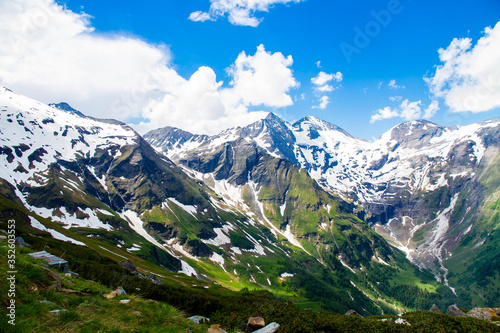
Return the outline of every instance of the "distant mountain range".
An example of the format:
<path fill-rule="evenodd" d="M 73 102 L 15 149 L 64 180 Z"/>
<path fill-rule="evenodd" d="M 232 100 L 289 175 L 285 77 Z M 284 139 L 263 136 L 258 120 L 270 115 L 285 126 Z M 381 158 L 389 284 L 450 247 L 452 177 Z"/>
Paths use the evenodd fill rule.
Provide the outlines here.
<path fill-rule="evenodd" d="M 271 113 L 267 118 L 246 127 L 229 129 L 215 136 L 196 135 L 174 128 L 157 129 L 142 137 L 127 125 L 114 120 L 100 120 L 86 116 L 63 103 L 48 106 L 0 87 L 0 178 L 1 210 L 21 210 L 29 227 L 44 230 L 55 238 L 109 252 L 115 258 L 137 256 L 173 272 L 185 273 L 206 281 L 214 281 L 228 288 L 264 288 L 288 297 L 304 308 L 316 304 L 318 308 L 340 312 L 353 309 L 363 314 L 397 312 L 404 308 L 426 308 L 434 303 L 495 306 L 498 299 L 498 233 L 500 168 L 499 159 L 499 120 L 457 128 L 444 128 L 429 122 L 416 121 L 399 125 L 374 142 L 354 138 L 342 129 L 310 116 L 291 125 Z M 430 272 L 442 280 L 440 284 Z"/>

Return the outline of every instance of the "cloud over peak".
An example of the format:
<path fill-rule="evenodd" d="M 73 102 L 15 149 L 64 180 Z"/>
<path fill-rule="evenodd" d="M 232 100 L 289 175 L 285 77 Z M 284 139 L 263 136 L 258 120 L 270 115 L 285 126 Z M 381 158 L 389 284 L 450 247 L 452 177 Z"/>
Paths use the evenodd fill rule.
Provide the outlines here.
<path fill-rule="evenodd" d="M 426 109 L 422 110 L 422 100 L 411 102 L 406 98 L 397 108 L 386 107 L 378 110 L 371 116 L 370 123 L 374 124 L 373 123 L 379 120 L 389 119 L 396 118 L 401 118 L 406 121 L 413 120 L 421 118 L 428 119 L 435 115 L 435 114 L 439 109 L 439 103 L 436 101 L 432 101 Z"/>

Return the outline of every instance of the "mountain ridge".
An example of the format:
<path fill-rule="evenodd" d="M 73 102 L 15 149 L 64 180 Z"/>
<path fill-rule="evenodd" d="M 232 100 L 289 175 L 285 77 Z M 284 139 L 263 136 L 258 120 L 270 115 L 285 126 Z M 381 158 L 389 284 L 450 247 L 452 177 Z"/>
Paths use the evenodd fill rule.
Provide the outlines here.
<path fill-rule="evenodd" d="M 180 145 L 173 149 L 165 149 L 149 139 L 149 134 L 143 135 L 158 151 L 162 151 L 179 165 L 189 163 L 189 156 L 208 156 L 210 150 L 222 144 L 228 145 L 243 140 L 250 142 L 272 156 L 285 159 L 304 169 L 326 190 L 333 193 L 354 204 L 356 213 L 368 222 L 393 245 L 404 251 L 409 259 L 419 267 L 432 269 L 437 279 L 448 285 L 446 260 L 450 259 L 454 250 L 461 251 L 461 241 L 470 231 L 479 230 L 474 222 L 481 214 L 483 203 L 489 196 L 487 189 L 480 181 L 480 174 L 491 168 L 500 144 L 500 117 L 461 127 L 444 127 L 426 120 L 409 121 L 397 125 L 372 142 L 353 137 L 341 128 L 313 117 L 305 117 L 291 124 L 273 114 L 244 128 L 232 128 L 193 144 Z M 461 193 L 466 189 L 473 194 L 466 198 Z M 479 238 L 476 245 L 480 248 L 484 239 Z M 459 218 L 459 214 L 467 215 Z"/>

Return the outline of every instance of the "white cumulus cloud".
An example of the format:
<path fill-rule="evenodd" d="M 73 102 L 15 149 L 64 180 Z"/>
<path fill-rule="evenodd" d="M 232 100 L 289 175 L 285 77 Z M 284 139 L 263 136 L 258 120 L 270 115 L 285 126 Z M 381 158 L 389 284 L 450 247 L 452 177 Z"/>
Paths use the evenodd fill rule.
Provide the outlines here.
<path fill-rule="evenodd" d="M 162 45 L 151 45 L 135 37 L 126 37 L 118 35 L 104 35 L 95 33 L 87 14 L 77 14 L 63 8 L 50 0 L 0 1 L 0 43 L 2 47 L 0 54 L 0 84 L 9 87 L 31 97 L 47 102 L 57 102 L 65 100 L 91 115 L 99 116 L 106 113 L 108 117 L 123 118 L 134 116 L 137 111 L 132 108 L 115 110 L 112 106 L 122 94 L 133 94 L 135 87 L 142 87 L 149 73 L 155 73 L 175 85 L 179 78 L 175 72 L 168 67 L 171 58 L 168 48 Z M 158 88 L 156 81 L 150 89 Z"/>
<path fill-rule="evenodd" d="M 254 56 L 248 55 L 244 52 L 240 53 L 235 62 L 227 71 L 234 78 L 230 83 L 233 87 L 231 92 L 240 97 L 245 105 L 258 105 L 262 104 L 274 107 L 282 107 L 294 104 L 291 98 L 287 93 L 291 88 L 298 87 L 298 83 L 293 76 L 292 70 L 289 67 L 293 64 L 293 60 L 291 56 L 285 57 L 281 52 L 272 53 L 266 51 L 264 45 L 259 45 Z"/>
<path fill-rule="evenodd" d="M 328 83 L 334 80 L 337 82 L 341 82 L 343 78 L 343 73 L 339 72 L 333 74 L 329 74 L 322 71 L 317 75 L 317 76 L 311 79 L 311 81 L 314 85 L 319 86 L 323 86 Z"/>
<path fill-rule="evenodd" d="M 142 122 L 138 127 L 143 132 L 147 129 L 157 128 L 167 125 L 179 127 L 197 133 L 206 133 L 213 134 L 231 126 L 248 124 L 266 116 L 268 112 L 248 112 L 248 106 L 264 105 L 270 107 L 285 107 L 293 104 L 292 98 L 288 95 L 288 91 L 298 85 L 289 67 L 294 62 L 291 56 L 286 57 L 279 52 L 273 53 L 266 51 L 264 45 L 258 45 L 255 55 L 248 55 L 244 52 L 240 53 L 234 64 L 228 68 L 228 72 L 233 78 L 229 87 L 223 88 L 221 82 L 217 82 L 215 72 L 210 67 L 202 67 L 187 80 L 182 79 L 179 85 L 158 98 L 152 100 L 144 109 L 142 115 L 147 121 Z"/>
<path fill-rule="evenodd" d="M 437 101 L 432 101 L 428 107 L 424 110 L 422 110 L 422 101 L 410 102 L 407 98 L 396 108 L 386 107 L 378 110 L 371 116 L 370 123 L 380 120 L 396 118 L 401 118 L 407 121 L 421 118 L 428 119 L 435 115 L 435 114 L 439 109 L 439 105 Z"/>
<path fill-rule="evenodd" d="M 326 109 L 326 108 L 330 102 L 330 100 L 328 96 L 322 96 L 319 100 L 319 104 L 318 106 L 314 106 L 311 108 L 316 109 Z"/>
<path fill-rule="evenodd" d="M 406 120 L 412 120 L 420 118 L 421 114 L 421 101 L 411 102 L 407 99 L 401 103 L 400 108 L 400 117 Z"/>
<path fill-rule="evenodd" d="M 343 79 L 343 75 L 341 72 L 333 73 L 329 74 L 321 70 L 316 77 L 311 78 L 311 82 L 314 86 L 314 89 L 317 95 L 320 95 L 325 93 L 334 91 L 336 88 L 329 83 L 334 82 L 341 82 Z M 319 106 L 313 106 L 314 109 L 325 109 L 329 103 L 329 97 L 323 94 L 319 99 Z"/>
<path fill-rule="evenodd" d="M 484 32 L 484 36 L 473 46 L 471 38 L 455 38 L 446 49 L 438 49 L 440 59 L 443 64 L 438 66 L 433 76 L 425 78 L 432 94 L 436 97 L 444 98 L 445 102 L 449 107 L 451 112 L 481 112 L 491 110 L 500 106 L 500 21 L 494 28 L 487 27 Z"/>
<path fill-rule="evenodd" d="M 394 118 L 399 116 L 399 112 L 396 110 L 394 110 L 390 107 L 384 107 L 384 108 L 377 110 L 375 114 L 373 114 L 371 118 L 370 123 L 374 123 L 375 121 Z"/>
<path fill-rule="evenodd" d="M 86 13 L 75 13 L 50 0 L 17 0 L 0 2 L 0 84 L 18 92 L 46 103 L 64 101 L 88 115 L 100 118 L 113 118 L 127 122 L 133 120 L 141 124 L 134 127 L 141 132 L 168 125 L 181 127 L 189 131 L 212 134 L 233 125 L 245 125 L 265 116 L 267 112 L 249 112 L 248 106 L 284 107 L 293 103 L 288 91 L 300 84 L 294 79 L 291 67 L 293 59 L 278 52 L 267 52 L 262 44 L 253 55 L 246 55 L 243 51 L 228 71 L 232 77 L 230 84 L 224 88 L 222 81 L 217 81 L 214 71 L 208 67 L 201 67 L 187 79 L 177 73 L 171 61 L 170 51 L 166 46 L 148 43 L 137 37 L 117 34 L 103 34 L 95 32 Z"/>
<path fill-rule="evenodd" d="M 255 12 L 268 12 L 270 8 L 276 4 L 284 4 L 297 3 L 306 0 L 210 0 L 211 4 L 208 12 L 198 11 L 191 13 L 189 17 L 190 20 L 200 22 L 209 21 L 214 21 L 221 17 L 228 16 L 229 21 L 234 25 L 257 27 L 263 19 L 254 17 Z"/>

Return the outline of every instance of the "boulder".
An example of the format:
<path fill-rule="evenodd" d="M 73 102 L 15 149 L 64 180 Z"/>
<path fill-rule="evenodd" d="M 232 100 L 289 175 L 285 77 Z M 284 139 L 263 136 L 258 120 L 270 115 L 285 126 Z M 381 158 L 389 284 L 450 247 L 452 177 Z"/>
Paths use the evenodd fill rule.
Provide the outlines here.
<path fill-rule="evenodd" d="M 437 313 L 441 313 L 441 312 L 438 307 L 437 307 L 434 303 L 429 311 L 432 312 Z"/>
<path fill-rule="evenodd" d="M 227 333 L 226 331 L 220 328 L 220 325 L 216 324 L 212 325 L 211 326 L 207 331 L 207 333 Z"/>
<path fill-rule="evenodd" d="M 120 286 L 116 289 L 117 295 L 127 295 L 127 294 L 123 288 L 123 287 Z"/>
<path fill-rule="evenodd" d="M 459 317 L 466 316 L 466 314 L 455 305 L 450 305 L 447 310 L 446 314 L 455 317 Z"/>
<path fill-rule="evenodd" d="M 122 287 L 118 287 L 116 290 L 111 292 L 111 293 L 104 295 L 105 298 L 110 299 L 116 297 L 118 295 L 128 295 Z"/>
<path fill-rule="evenodd" d="M 361 317 L 364 317 L 359 314 L 354 310 L 350 310 L 346 312 L 345 315 L 348 316 L 357 316 L 363 318 Z"/>
<path fill-rule="evenodd" d="M 31 245 L 27 243 L 26 243 L 22 237 L 18 237 L 15 239 L 15 243 L 19 246 L 23 247 L 23 246 L 27 247 Z"/>
<path fill-rule="evenodd" d="M 103 296 L 107 299 L 111 299 L 115 297 L 116 297 L 117 294 L 116 291 L 113 291 L 108 294 L 106 294 Z"/>
<path fill-rule="evenodd" d="M 247 332 L 251 332 L 250 333 L 260 329 L 266 326 L 264 318 L 260 317 L 250 317 L 247 324 Z"/>
<path fill-rule="evenodd" d="M 201 323 L 210 322 L 210 320 L 209 318 L 198 315 L 197 315 L 187 318 L 197 324 Z"/>
<path fill-rule="evenodd" d="M 254 333 L 273 333 L 277 331 L 280 326 L 278 323 L 274 322 L 273 322 L 268 325 L 258 330 L 253 332 Z"/>

